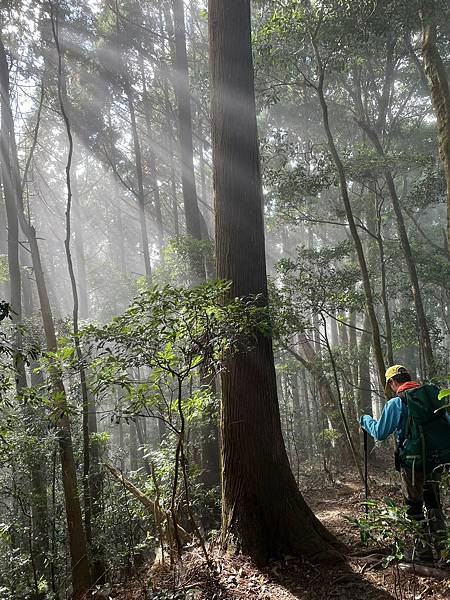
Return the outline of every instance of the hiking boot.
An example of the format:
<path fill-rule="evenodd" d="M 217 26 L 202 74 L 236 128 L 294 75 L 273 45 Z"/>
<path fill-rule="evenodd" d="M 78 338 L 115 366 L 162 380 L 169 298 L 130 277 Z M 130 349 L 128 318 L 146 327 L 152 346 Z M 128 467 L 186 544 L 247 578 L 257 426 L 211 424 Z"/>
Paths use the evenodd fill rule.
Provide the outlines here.
<path fill-rule="evenodd" d="M 425 519 L 417 521 L 421 531 L 421 532 L 414 541 L 414 545 L 412 550 L 406 550 L 404 554 L 405 560 L 411 562 L 433 562 L 434 560 L 432 544 L 432 537 L 428 530 L 428 524 Z"/>
<path fill-rule="evenodd" d="M 438 557 L 440 557 L 440 553 L 444 543 L 447 537 L 447 531 L 444 513 L 441 509 L 428 509 L 428 519 L 429 527 L 431 538 L 432 545 Z"/>
<path fill-rule="evenodd" d="M 404 555 L 404 560 L 407 562 L 433 562 L 434 560 L 433 552 L 430 546 L 425 545 L 421 542 L 417 542 L 412 549 L 405 550 Z"/>
<path fill-rule="evenodd" d="M 422 562 L 434 562 L 434 557 L 433 553 L 432 548 L 428 546 L 424 547 L 422 544 L 418 544 L 418 547 L 414 548 L 414 554 L 413 561 Z"/>

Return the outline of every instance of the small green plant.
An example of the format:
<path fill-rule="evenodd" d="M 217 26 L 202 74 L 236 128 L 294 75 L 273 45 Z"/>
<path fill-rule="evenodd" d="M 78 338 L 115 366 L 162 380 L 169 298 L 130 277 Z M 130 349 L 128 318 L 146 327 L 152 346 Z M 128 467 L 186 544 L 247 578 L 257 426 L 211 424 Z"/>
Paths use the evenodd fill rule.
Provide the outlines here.
<path fill-rule="evenodd" d="M 347 519 L 354 525 L 359 528 L 361 539 L 363 543 L 367 544 L 371 542 L 385 546 L 389 546 L 391 553 L 383 560 L 383 566 L 387 567 L 392 561 L 398 561 L 404 559 L 406 549 L 412 547 L 416 542 L 426 543 L 424 532 L 420 522 L 412 520 L 407 516 L 407 507 L 398 505 L 386 497 L 382 502 L 370 500 L 365 503 L 369 510 L 365 516 L 355 519 Z"/>

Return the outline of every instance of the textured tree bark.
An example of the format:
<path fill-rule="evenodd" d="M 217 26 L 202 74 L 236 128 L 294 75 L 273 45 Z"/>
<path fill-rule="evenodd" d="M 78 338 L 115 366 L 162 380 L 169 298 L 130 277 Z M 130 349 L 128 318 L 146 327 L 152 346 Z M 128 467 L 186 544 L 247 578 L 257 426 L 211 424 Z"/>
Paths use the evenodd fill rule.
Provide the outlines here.
<path fill-rule="evenodd" d="M 256 349 L 230 357 L 222 376 L 222 452 L 223 492 L 222 539 L 224 546 L 234 545 L 262 565 L 271 557 L 285 553 L 337 560 L 343 547 L 323 526 L 309 509 L 299 491 L 289 465 L 281 431 L 272 345 L 271 338 L 258 335 Z M 261 186 L 254 91 L 249 0 L 209 0 L 209 13 L 212 104 L 212 128 L 216 222 L 216 244 L 218 277 L 232 281 L 231 297 L 259 294 L 263 305 L 268 302 Z"/>
<path fill-rule="evenodd" d="M 447 72 L 438 48 L 437 43 L 436 2 L 432 0 L 423 0 L 421 12 L 423 24 L 423 32 L 422 55 L 431 93 L 432 101 L 438 124 L 438 133 L 439 151 L 443 166 L 447 187 L 447 239 L 450 246 L 450 91 Z"/>

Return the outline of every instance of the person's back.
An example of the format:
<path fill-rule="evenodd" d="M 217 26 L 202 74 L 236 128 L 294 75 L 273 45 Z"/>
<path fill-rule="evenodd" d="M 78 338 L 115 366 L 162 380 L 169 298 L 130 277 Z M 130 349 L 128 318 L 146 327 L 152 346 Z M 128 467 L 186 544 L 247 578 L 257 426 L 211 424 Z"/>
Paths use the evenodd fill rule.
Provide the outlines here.
<path fill-rule="evenodd" d="M 428 522 L 436 551 L 439 551 L 439 546 L 445 532 L 445 520 L 440 501 L 439 484 L 443 464 L 450 461 L 450 420 L 443 403 L 438 400 L 439 389 L 431 384 L 420 384 L 412 380 L 406 368 L 401 365 L 395 365 L 386 370 L 386 396 L 391 398 L 386 404 L 378 421 L 365 414 L 360 419 L 361 427 L 377 440 L 386 439 L 391 433 L 396 432 L 397 439 L 396 466 L 401 475 L 402 489 L 407 507 L 407 513 L 410 518 L 424 524 L 426 530 L 426 523 L 424 512 L 424 503 L 427 510 Z M 431 545 L 423 542 L 416 545 L 413 555 L 420 560 L 433 560 Z"/>
<path fill-rule="evenodd" d="M 401 462 L 413 471 L 413 476 L 418 469 L 422 470 L 425 476 L 431 475 L 434 471 L 450 461 L 450 421 L 443 402 L 439 400 L 439 388 L 432 384 L 427 383 L 422 385 L 404 390 L 397 390 L 397 394 L 406 405 L 406 422 L 404 439 L 399 448 Z"/>

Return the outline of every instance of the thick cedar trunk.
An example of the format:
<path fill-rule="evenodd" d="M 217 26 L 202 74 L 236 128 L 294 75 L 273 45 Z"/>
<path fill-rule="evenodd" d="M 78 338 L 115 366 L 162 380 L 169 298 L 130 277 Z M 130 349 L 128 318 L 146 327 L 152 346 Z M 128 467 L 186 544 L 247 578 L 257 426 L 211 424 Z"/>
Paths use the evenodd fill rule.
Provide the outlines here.
<path fill-rule="evenodd" d="M 437 120 L 438 132 L 439 151 L 443 166 L 447 187 L 447 239 L 450 247 L 450 91 L 447 72 L 439 51 L 437 44 L 436 2 L 432 0 L 424 0 L 422 4 L 423 36 L 422 52 L 425 70 L 428 79 L 432 101 Z"/>
<path fill-rule="evenodd" d="M 262 563 L 282 553 L 299 554 L 331 559 L 339 556 L 339 543 L 320 523 L 305 503 L 298 489 L 289 465 L 282 436 L 271 338 L 258 335 L 256 349 L 229 358 L 222 376 L 222 417 L 223 507 L 222 538 L 225 545 L 235 542 L 238 549 Z M 266 275 L 261 181 L 260 176 L 250 32 L 250 0 L 209 0 L 209 11 L 212 102 L 212 128 L 216 221 L 216 242 L 218 277 L 232 281 L 231 297 L 261 294 L 262 303 L 267 303 L 267 279 Z"/>

